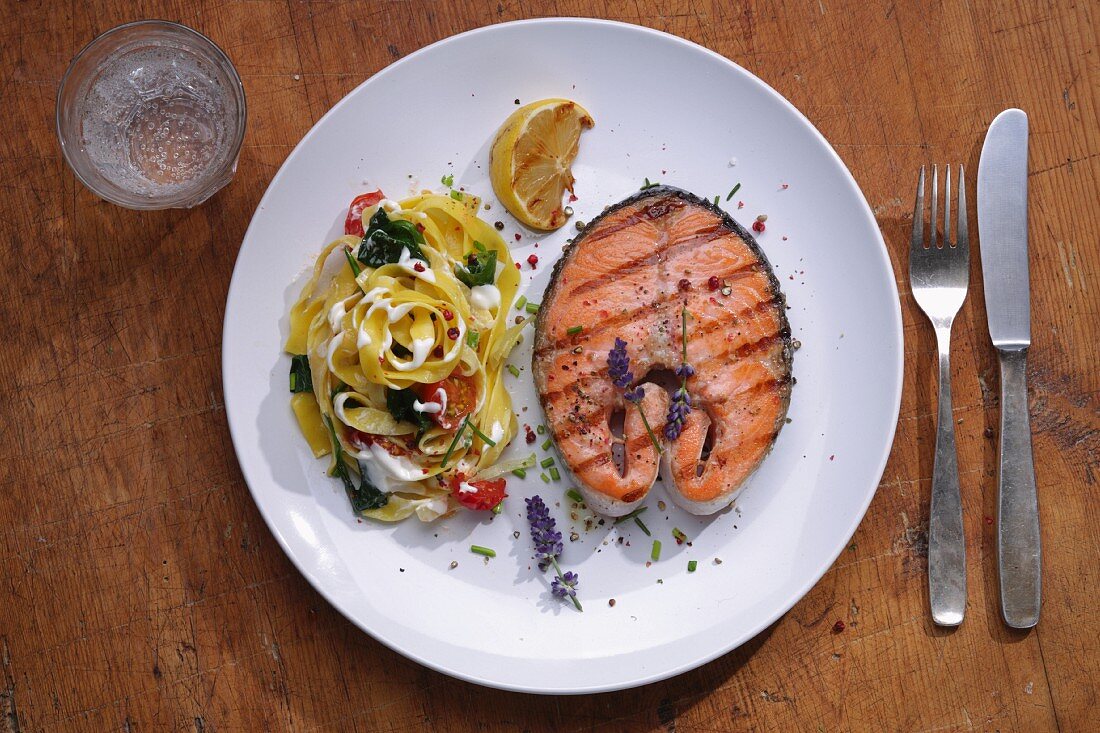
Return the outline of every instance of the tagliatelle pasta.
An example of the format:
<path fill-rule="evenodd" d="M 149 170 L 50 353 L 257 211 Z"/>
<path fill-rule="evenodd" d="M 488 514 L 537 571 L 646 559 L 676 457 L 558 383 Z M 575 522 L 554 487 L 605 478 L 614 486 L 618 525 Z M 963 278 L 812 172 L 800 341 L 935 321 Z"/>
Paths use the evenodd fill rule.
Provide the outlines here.
<path fill-rule="evenodd" d="M 294 357 L 291 375 L 292 407 L 314 455 L 330 455 L 329 473 L 342 479 L 357 513 L 392 522 L 412 516 L 428 522 L 461 507 L 493 509 L 503 497 L 503 478 L 478 480 L 478 472 L 492 466 L 516 433 L 517 423 L 503 379 L 505 362 L 524 324 L 507 324 L 520 278 L 507 246 L 495 229 L 477 216 L 480 199 L 453 191 L 451 195 L 425 194 L 394 202 L 372 193 L 355 199 L 344 235 L 325 247 L 291 312 L 286 349 Z"/>

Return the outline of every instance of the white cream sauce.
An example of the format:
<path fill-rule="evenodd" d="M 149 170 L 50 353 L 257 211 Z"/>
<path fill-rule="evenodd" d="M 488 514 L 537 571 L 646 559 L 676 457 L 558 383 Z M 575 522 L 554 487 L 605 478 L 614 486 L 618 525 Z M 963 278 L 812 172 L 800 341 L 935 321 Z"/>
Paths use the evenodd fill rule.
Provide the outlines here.
<path fill-rule="evenodd" d="M 425 476 L 423 468 L 405 457 L 392 455 L 377 443 L 372 443 L 369 447 L 369 453 L 375 464 L 385 471 L 391 477 L 401 481 L 421 481 Z"/>
<path fill-rule="evenodd" d="M 346 301 L 342 300 L 333 305 L 329 312 L 328 321 L 331 329 L 334 333 L 342 330 L 342 324 L 344 319 L 347 314 Z"/>
<path fill-rule="evenodd" d="M 339 347 L 344 333 L 340 332 L 330 339 L 327 350 L 326 359 L 327 364 L 330 371 L 335 372 L 336 370 L 332 360 L 335 353 Z"/>
<path fill-rule="evenodd" d="M 400 251 L 399 259 L 396 264 L 411 276 L 421 279 L 429 283 L 434 284 L 436 280 L 435 274 L 428 263 L 418 258 L 414 258 L 407 247 L 402 247 Z M 418 263 L 421 269 L 421 271 L 416 270 Z"/>
<path fill-rule="evenodd" d="M 471 288 L 470 302 L 475 306 L 487 310 L 500 307 L 501 295 L 499 289 L 494 285 L 478 285 Z"/>
<path fill-rule="evenodd" d="M 345 405 L 346 401 L 352 394 L 348 392 L 342 392 L 337 394 L 333 402 L 334 411 L 339 420 L 346 425 L 350 425 L 345 412 Z"/>
<path fill-rule="evenodd" d="M 366 329 L 366 321 L 363 321 L 359 327 L 357 337 L 357 349 L 361 349 L 372 344 L 372 338 L 370 334 Z"/>
<path fill-rule="evenodd" d="M 439 414 L 445 412 L 447 405 L 447 394 L 446 390 L 439 388 L 433 396 L 433 401 L 429 401 L 423 403 L 418 400 L 414 400 L 413 407 L 414 411 L 422 413 L 435 414 Z"/>
<path fill-rule="evenodd" d="M 410 360 L 404 362 L 391 360 L 392 367 L 401 372 L 415 370 L 423 365 L 431 351 L 434 345 L 434 339 L 430 338 L 414 339 L 412 346 L 412 356 Z"/>
<path fill-rule="evenodd" d="M 389 323 L 394 323 L 409 313 L 417 304 L 412 302 L 399 304 L 395 306 L 389 298 L 377 297 L 367 311 L 364 318 L 368 318 L 377 310 L 385 310 Z"/>

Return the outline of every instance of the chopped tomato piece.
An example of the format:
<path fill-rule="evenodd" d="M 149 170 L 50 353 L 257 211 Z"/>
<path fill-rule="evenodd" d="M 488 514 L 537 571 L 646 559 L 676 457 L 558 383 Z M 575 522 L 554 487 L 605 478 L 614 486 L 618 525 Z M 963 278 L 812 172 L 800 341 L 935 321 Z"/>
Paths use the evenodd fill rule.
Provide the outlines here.
<path fill-rule="evenodd" d="M 362 212 L 366 209 L 376 204 L 384 198 L 383 193 L 379 190 L 363 194 L 354 198 L 350 205 L 344 227 L 345 234 L 363 237 L 365 233 L 362 220 Z"/>
<path fill-rule="evenodd" d="M 369 447 L 373 441 L 373 437 L 369 434 L 347 426 L 345 434 L 345 439 L 354 447 L 358 450 L 363 450 Z"/>
<path fill-rule="evenodd" d="M 477 397 L 476 387 L 472 378 L 452 375 L 439 382 L 427 384 L 417 384 L 414 389 L 421 402 L 432 402 L 441 403 L 446 400 L 445 408 L 440 412 L 428 413 L 433 421 L 446 430 L 454 430 L 462 423 L 463 419 L 473 411 Z M 446 395 L 437 394 L 441 389 Z"/>
<path fill-rule="evenodd" d="M 452 495 L 465 507 L 474 510 L 491 510 L 501 502 L 507 496 L 505 492 L 506 482 L 503 478 L 467 481 L 463 474 L 459 473 L 451 478 L 450 482 Z"/>
<path fill-rule="evenodd" d="M 382 436 L 367 433 L 348 426 L 345 433 L 345 438 L 355 449 L 360 451 L 365 450 L 375 443 L 392 456 L 402 456 L 410 454 L 410 449 L 397 444 L 390 439 Z"/>

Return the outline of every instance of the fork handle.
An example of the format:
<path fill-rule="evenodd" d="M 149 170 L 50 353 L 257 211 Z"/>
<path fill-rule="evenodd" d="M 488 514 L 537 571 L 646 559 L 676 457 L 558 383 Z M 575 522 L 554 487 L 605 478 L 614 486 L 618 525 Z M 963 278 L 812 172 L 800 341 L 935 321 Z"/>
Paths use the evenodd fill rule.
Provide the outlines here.
<path fill-rule="evenodd" d="M 1026 385 L 1026 349 L 1009 351 L 998 350 L 1000 364 L 1001 390 L 997 536 L 999 581 L 1003 616 L 1009 627 L 1023 629 L 1034 627 L 1039 621 L 1041 594 L 1041 556 L 1039 518 Z"/>
<path fill-rule="evenodd" d="M 966 602 L 966 577 L 965 548 L 951 390 L 951 374 L 949 354 L 950 338 L 950 326 L 936 328 L 939 355 L 938 410 L 929 527 L 929 589 L 931 610 L 934 622 L 942 626 L 956 626 L 962 623 Z"/>

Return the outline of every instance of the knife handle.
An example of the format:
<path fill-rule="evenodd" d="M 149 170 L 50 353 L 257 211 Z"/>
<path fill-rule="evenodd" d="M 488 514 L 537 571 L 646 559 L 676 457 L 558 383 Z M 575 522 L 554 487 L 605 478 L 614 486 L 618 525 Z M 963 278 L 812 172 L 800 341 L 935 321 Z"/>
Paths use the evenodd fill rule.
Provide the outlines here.
<path fill-rule="evenodd" d="M 1036 483 L 1033 460 L 1026 380 L 1026 348 L 1017 350 L 999 350 L 1001 385 L 1001 409 L 999 459 L 997 537 L 999 581 L 1003 616 L 1008 626 L 1019 629 L 1033 628 L 1039 621 L 1041 594 L 1041 547 Z"/>
<path fill-rule="evenodd" d="M 965 546 L 952 402 L 950 361 L 949 357 L 950 325 L 936 329 L 939 355 L 938 410 L 929 521 L 928 574 L 930 606 L 934 622 L 941 626 L 958 626 L 963 621 L 966 605 L 967 588 Z"/>

